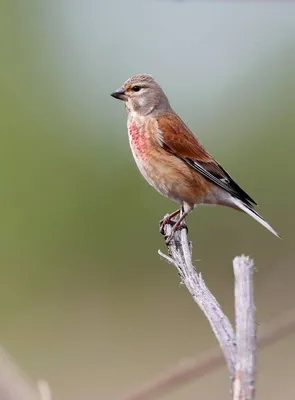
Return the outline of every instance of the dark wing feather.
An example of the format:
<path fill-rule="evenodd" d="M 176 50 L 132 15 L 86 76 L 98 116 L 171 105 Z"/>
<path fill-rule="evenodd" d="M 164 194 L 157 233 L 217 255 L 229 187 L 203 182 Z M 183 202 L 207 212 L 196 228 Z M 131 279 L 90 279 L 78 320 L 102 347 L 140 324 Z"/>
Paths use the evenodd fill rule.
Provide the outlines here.
<path fill-rule="evenodd" d="M 180 118 L 175 114 L 169 114 L 163 115 L 158 118 L 159 134 L 158 140 L 163 148 L 180 158 L 203 176 L 235 197 L 241 200 L 249 206 L 256 203 L 231 177 L 203 147 L 198 140 Z"/>

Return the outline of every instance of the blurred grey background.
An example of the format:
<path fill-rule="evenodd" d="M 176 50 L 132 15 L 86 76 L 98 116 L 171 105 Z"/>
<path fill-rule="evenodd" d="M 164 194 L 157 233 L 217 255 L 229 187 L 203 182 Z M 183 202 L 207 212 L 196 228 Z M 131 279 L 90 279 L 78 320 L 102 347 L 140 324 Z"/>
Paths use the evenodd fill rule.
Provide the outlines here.
<path fill-rule="evenodd" d="M 139 72 L 151 73 L 167 93 L 174 108 L 194 131 L 205 146 L 259 204 L 259 211 L 282 235 L 283 241 L 278 240 L 248 216 L 223 208 L 198 208 L 188 219 L 196 264 L 228 315 L 233 317 L 233 282 L 231 261 L 236 254 L 245 253 L 253 257 L 258 271 L 255 276 L 258 323 L 270 320 L 295 304 L 294 287 L 294 250 L 295 48 L 295 4 L 290 2 L 189 2 L 125 0 L 63 0 L 55 1 L 1 1 L 0 24 L 1 59 L 0 68 L 1 189 L 0 226 L 0 324 L 1 344 L 16 358 L 23 369 L 35 379 L 43 377 L 50 382 L 55 399 L 111 398 L 145 381 L 179 360 L 218 346 L 207 322 L 179 281 L 176 270 L 158 258 L 157 249 L 164 249 L 163 239 L 158 232 L 158 222 L 164 214 L 174 209 L 175 205 L 148 186 L 135 167 L 128 144 L 124 106 L 109 96 L 130 76 Z M 294 396 L 295 336 L 259 353 L 258 393 L 260 399 L 275 399 L 284 394 L 285 398 Z M 192 399 L 197 391 L 202 398 L 228 398 L 228 380 L 225 368 L 166 397 L 170 399 Z"/>

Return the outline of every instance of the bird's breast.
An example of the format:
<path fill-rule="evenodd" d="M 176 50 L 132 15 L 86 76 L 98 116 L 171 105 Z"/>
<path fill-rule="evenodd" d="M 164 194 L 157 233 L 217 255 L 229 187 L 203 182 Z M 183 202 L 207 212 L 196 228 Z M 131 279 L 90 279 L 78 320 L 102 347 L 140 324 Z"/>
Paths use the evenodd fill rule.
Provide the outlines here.
<path fill-rule="evenodd" d="M 139 124 L 133 121 L 128 124 L 128 130 L 130 145 L 134 156 L 139 157 L 144 157 L 145 155 L 145 151 L 147 150 L 148 140 L 147 142 L 147 137 L 144 130 L 144 125 Z"/>
<path fill-rule="evenodd" d="M 128 132 L 130 147 L 137 166 L 141 173 L 148 182 L 153 186 L 153 175 L 152 171 L 155 168 L 153 158 L 154 151 L 154 147 L 151 139 L 150 130 L 150 125 L 148 121 L 144 121 L 139 118 L 134 119 L 130 118 L 128 121 Z"/>

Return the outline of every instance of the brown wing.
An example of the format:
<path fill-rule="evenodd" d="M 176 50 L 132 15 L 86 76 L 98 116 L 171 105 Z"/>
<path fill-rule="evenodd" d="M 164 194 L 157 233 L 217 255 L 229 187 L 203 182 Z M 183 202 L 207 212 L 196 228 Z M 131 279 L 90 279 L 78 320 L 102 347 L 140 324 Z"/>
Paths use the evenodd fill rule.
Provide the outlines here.
<path fill-rule="evenodd" d="M 251 203 L 256 205 L 256 202 L 244 191 L 235 182 L 231 177 L 203 147 L 198 140 L 180 118 L 175 114 L 170 113 L 158 117 L 159 134 L 158 139 L 161 146 L 166 150 L 174 154 L 192 167 L 206 178 L 240 200 L 251 206 Z"/>

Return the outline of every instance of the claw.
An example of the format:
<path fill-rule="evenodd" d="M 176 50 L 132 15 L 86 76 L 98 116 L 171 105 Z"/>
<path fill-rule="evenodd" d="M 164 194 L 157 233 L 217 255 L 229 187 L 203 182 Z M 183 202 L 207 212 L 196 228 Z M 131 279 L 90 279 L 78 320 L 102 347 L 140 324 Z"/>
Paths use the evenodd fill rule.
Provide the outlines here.
<path fill-rule="evenodd" d="M 169 223 L 170 225 L 174 226 L 177 222 L 172 219 L 180 213 L 180 211 L 178 208 L 177 210 L 170 214 L 165 215 L 163 219 L 160 221 L 159 228 L 161 234 L 164 235 L 165 235 L 164 229 L 165 225 Z"/>
<path fill-rule="evenodd" d="M 161 221 L 160 220 L 159 227 L 160 233 L 163 235 L 165 235 L 165 231 L 164 229 L 166 224 L 170 224 L 170 225 L 174 226 L 176 222 L 172 220 L 170 215 L 165 216 Z"/>

